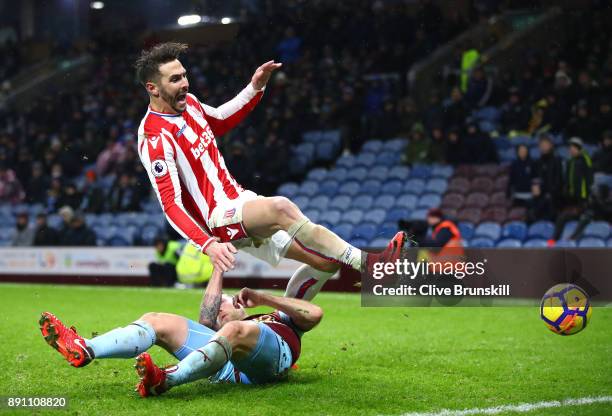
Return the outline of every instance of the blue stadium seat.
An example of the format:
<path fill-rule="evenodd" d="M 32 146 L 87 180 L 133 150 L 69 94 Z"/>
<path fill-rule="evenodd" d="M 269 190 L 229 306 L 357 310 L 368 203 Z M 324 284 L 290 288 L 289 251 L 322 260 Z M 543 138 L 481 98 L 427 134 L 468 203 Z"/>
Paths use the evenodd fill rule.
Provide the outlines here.
<path fill-rule="evenodd" d="M 607 247 L 612 247 L 612 238 L 608 239 L 607 243 Z"/>
<path fill-rule="evenodd" d="M 387 222 L 391 222 L 396 223 L 396 225 L 399 220 L 409 220 L 411 211 L 405 208 L 393 208 L 389 210 L 388 210 L 385 217 L 384 221 Z"/>
<path fill-rule="evenodd" d="M 408 179 L 410 175 L 410 169 L 406 166 L 395 166 L 391 168 L 390 169 L 388 173 L 388 178 L 391 179 L 400 179 L 398 180 L 404 181 Z"/>
<path fill-rule="evenodd" d="M 392 152 L 382 152 L 377 155 L 375 162 L 376 164 L 390 167 L 391 166 L 395 165 L 400 161 L 401 155 L 400 153 Z"/>
<path fill-rule="evenodd" d="M 376 158 L 377 160 L 376 154 L 367 152 L 361 152 L 355 159 L 355 165 L 358 166 L 362 166 L 368 168 L 376 164 Z"/>
<path fill-rule="evenodd" d="M 110 238 L 106 240 L 105 241 L 105 245 L 106 245 L 114 247 L 122 247 L 131 246 L 132 244 L 124 237 L 120 235 L 115 235 Z"/>
<path fill-rule="evenodd" d="M 412 168 L 410 176 L 412 177 L 410 178 L 428 179 L 431 175 L 432 170 L 430 166 L 426 165 L 415 164 Z"/>
<path fill-rule="evenodd" d="M 443 194 L 446 190 L 448 186 L 448 183 L 446 179 L 437 178 L 433 178 L 433 179 L 428 180 L 425 186 L 425 191 L 430 192 L 438 194 Z"/>
<path fill-rule="evenodd" d="M 331 200 L 329 204 L 329 208 L 332 209 L 337 209 L 341 211 L 344 211 L 348 209 L 351 205 L 352 198 L 350 196 L 346 195 L 338 195 Z"/>
<path fill-rule="evenodd" d="M 398 196 L 402 193 L 403 183 L 399 180 L 391 180 L 384 183 L 381 190 L 382 193 L 387 194 Z"/>
<path fill-rule="evenodd" d="M 341 213 L 339 210 L 325 210 L 327 211 L 322 211 L 319 217 L 319 222 L 325 222 L 332 225 L 333 226 L 340 223 Z"/>
<path fill-rule="evenodd" d="M 397 222 L 386 222 L 379 226 L 377 233 L 378 236 L 381 237 L 389 239 L 393 237 L 397 232 L 398 230 L 398 226 Z"/>
<path fill-rule="evenodd" d="M 371 222 L 374 223 L 379 224 L 383 222 L 384 222 L 387 213 L 387 209 L 374 208 L 376 209 L 371 209 L 366 211 L 364 214 L 363 221 Z"/>
<path fill-rule="evenodd" d="M 408 219 L 411 220 L 425 220 L 427 215 L 428 210 L 426 209 L 416 209 L 411 212 Z"/>
<path fill-rule="evenodd" d="M 365 180 L 368 176 L 368 171 L 366 168 L 362 167 L 357 167 L 348 171 L 346 178 L 348 180 L 354 180 L 361 181 Z"/>
<path fill-rule="evenodd" d="M 599 238 L 605 240 L 610 236 L 610 226 L 607 222 L 603 221 L 596 221 L 587 225 L 583 233 L 583 237 L 594 237 Z"/>
<path fill-rule="evenodd" d="M 374 198 L 373 208 L 380 208 L 386 210 L 390 209 L 391 208 L 395 205 L 396 200 L 395 196 L 387 194 L 384 194 Z"/>
<path fill-rule="evenodd" d="M 389 169 L 385 166 L 375 166 L 370 170 L 369 174 L 369 178 L 372 179 L 376 179 L 382 181 L 386 180 L 388 176 Z"/>
<path fill-rule="evenodd" d="M 373 223 L 363 223 L 358 225 L 353 228 L 352 233 L 351 239 L 358 238 L 362 238 L 368 242 L 372 240 L 376 236 L 377 230 L 377 225 Z"/>
<path fill-rule="evenodd" d="M 403 195 L 402 195 L 396 200 L 395 205 L 397 207 L 406 208 L 410 210 L 411 210 L 415 209 L 418 201 L 418 197 L 414 195 L 409 194 L 405 194 Z"/>
<path fill-rule="evenodd" d="M 47 217 L 47 222 L 49 226 L 53 228 L 60 229 L 62 228 L 63 221 L 62 217 L 57 214 L 52 214 Z"/>
<path fill-rule="evenodd" d="M 299 192 L 300 194 L 308 196 L 313 196 L 318 193 L 319 184 L 317 182 L 313 181 L 305 181 L 300 185 Z"/>
<path fill-rule="evenodd" d="M 439 178 L 446 179 L 450 178 L 453 174 L 454 173 L 454 169 L 452 166 L 448 165 L 433 165 L 430 176 L 433 178 Z"/>
<path fill-rule="evenodd" d="M 322 182 L 321 183 L 319 189 L 319 193 L 326 196 L 331 197 L 335 196 L 337 193 L 339 187 L 339 183 L 337 180 L 329 179 Z"/>
<path fill-rule="evenodd" d="M 467 241 L 472 239 L 474 235 L 475 227 L 472 223 L 468 222 L 460 222 L 457 224 L 460 232 L 463 239 Z"/>
<path fill-rule="evenodd" d="M 367 246 L 374 248 L 386 248 L 389 243 L 389 239 L 382 237 L 377 237 L 370 241 L 369 245 Z"/>
<path fill-rule="evenodd" d="M 561 237 L 561 240 L 566 240 L 570 238 L 570 237 L 574 232 L 577 226 L 577 221 L 570 221 L 565 224 Z"/>
<path fill-rule="evenodd" d="M 360 190 L 360 194 L 371 195 L 377 195 L 380 193 L 382 186 L 382 182 L 378 180 L 367 180 L 362 183 Z"/>
<path fill-rule="evenodd" d="M 556 148 L 558 156 L 559 156 L 564 160 L 570 159 L 569 158 L 569 147 L 567 146 L 561 146 Z"/>
<path fill-rule="evenodd" d="M 349 181 L 340 185 L 337 192 L 340 194 L 352 196 L 359 194 L 360 186 L 359 182 L 355 181 Z"/>
<path fill-rule="evenodd" d="M 415 178 L 411 178 L 404 183 L 403 188 L 403 192 L 409 194 L 418 195 L 422 194 L 425 188 L 425 181 L 422 179 Z"/>
<path fill-rule="evenodd" d="M 310 198 L 306 196 L 299 195 L 291 199 L 302 211 L 308 207 L 311 200 Z M 317 198 L 319 197 L 314 197 Z"/>
<path fill-rule="evenodd" d="M 612 174 L 595 173 L 594 176 L 594 185 L 599 186 L 604 185 L 602 186 L 607 186 L 608 188 L 612 188 Z"/>
<path fill-rule="evenodd" d="M 386 141 L 383 145 L 383 151 L 401 152 L 406 146 L 408 142 L 408 140 L 404 138 L 397 138 L 390 140 Z"/>
<path fill-rule="evenodd" d="M 349 243 L 358 248 L 367 248 L 369 243 L 368 241 L 362 238 L 351 238 L 349 241 Z"/>
<path fill-rule="evenodd" d="M 578 244 L 578 247 L 589 248 L 601 248 L 606 247 L 606 244 L 604 240 L 599 238 L 591 237 L 587 237 L 581 239 Z"/>
<path fill-rule="evenodd" d="M 360 209 L 351 209 L 342 213 L 341 222 L 346 223 L 357 224 L 361 222 L 364 216 L 364 211 Z"/>
<path fill-rule="evenodd" d="M 560 240 L 555 243 L 555 247 L 562 248 L 573 248 L 577 247 L 577 244 L 575 240 Z"/>
<path fill-rule="evenodd" d="M 484 222 L 479 224 L 476 228 L 474 232 L 474 237 L 486 237 L 491 239 L 496 242 L 501 236 L 501 227 L 499 224 L 491 222 Z"/>
<path fill-rule="evenodd" d="M 280 185 L 277 190 L 277 194 L 283 196 L 290 198 L 297 194 L 299 187 L 296 183 L 290 182 Z"/>
<path fill-rule="evenodd" d="M 502 248 L 520 248 L 522 244 L 521 240 L 513 238 L 507 238 L 498 242 L 496 246 Z"/>
<path fill-rule="evenodd" d="M 328 196 L 324 195 L 319 195 L 309 200 L 309 201 L 307 205 L 308 207 L 320 210 L 321 211 L 326 210 L 329 206 L 330 202 L 330 198 Z"/>
<path fill-rule="evenodd" d="M 352 155 L 345 155 L 343 156 L 342 156 L 337 160 L 336 165 L 338 167 L 343 167 L 348 169 L 352 169 L 356 164 L 356 158 Z"/>
<path fill-rule="evenodd" d="M 514 221 L 505 224 L 502 229 L 502 234 L 500 235 L 504 238 L 516 239 L 522 241 L 526 238 L 527 234 L 527 225 L 523 222 L 518 221 Z"/>
<path fill-rule="evenodd" d="M 309 208 L 303 212 L 304 215 L 314 223 L 318 223 L 322 211 L 313 208 Z"/>
<path fill-rule="evenodd" d="M 345 168 L 339 167 L 341 168 L 338 168 L 332 169 L 328 172 L 327 177 L 328 180 L 332 180 L 342 182 L 346 180 L 348 174 L 348 170 Z"/>
<path fill-rule="evenodd" d="M 332 230 L 335 233 L 341 238 L 346 241 L 349 240 L 352 234 L 353 228 L 353 224 L 346 223 L 342 223 L 338 225 L 333 227 Z"/>
<path fill-rule="evenodd" d="M 379 140 L 370 140 L 366 142 L 365 142 L 362 148 L 362 151 L 365 151 L 375 153 L 379 152 L 383 147 L 383 142 Z"/>
<path fill-rule="evenodd" d="M 527 238 L 542 238 L 548 240 L 553 237 L 554 230 L 554 226 L 552 222 L 548 221 L 537 221 L 529 226 L 527 234 Z"/>
<path fill-rule="evenodd" d="M 441 197 L 437 194 L 430 193 L 421 196 L 417 203 L 417 209 L 429 209 L 431 208 L 440 206 L 441 202 Z"/>
<path fill-rule="evenodd" d="M 471 239 L 469 243 L 469 247 L 480 248 L 493 248 L 495 245 L 494 240 L 491 239 L 486 237 L 478 237 Z"/>
<path fill-rule="evenodd" d="M 327 176 L 328 172 L 326 169 L 322 168 L 316 168 L 309 171 L 306 177 L 308 180 L 317 181 L 323 181 Z"/>
<path fill-rule="evenodd" d="M 329 162 L 334 160 L 340 149 L 338 145 L 332 142 L 323 142 L 316 145 L 315 158 L 318 161 Z"/>
<path fill-rule="evenodd" d="M 547 242 L 547 240 L 539 238 L 532 238 L 523 243 L 523 247 L 528 248 L 544 248 L 548 247 Z"/>
<path fill-rule="evenodd" d="M 510 162 L 514 160 L 516 156 L 516 152 L 514 148 L 508 148 L 510 149 L 505 149 L 498 152 L 500 160 L 503 162 Z"/>
<path fill-rule="evenodd" d="M 352 203 L 352 207 L 358 209 L 366 211 L 370 209 L 372 207 L 373 203 L 373 197 L 369 195 L 358 195 L 353 199 Z"/>

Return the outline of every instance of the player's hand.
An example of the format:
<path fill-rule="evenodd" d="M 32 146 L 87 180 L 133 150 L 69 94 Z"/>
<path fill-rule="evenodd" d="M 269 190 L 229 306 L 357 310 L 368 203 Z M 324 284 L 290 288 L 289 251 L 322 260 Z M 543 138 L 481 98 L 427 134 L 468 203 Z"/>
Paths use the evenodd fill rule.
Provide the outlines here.
<path fill-rule="evenodd" d="M 273 71 L 277 69 L 282 66 L 282 63 L 276 63 L 272 60 L 265 63 L 256 69 L 251 81 L 252 86 L 255 90 L 259 90 L 263 89 L 269 80 Z"/>
<path fill-rule="evenodd" d="M 234 254 L 237 253 L 237 249 L 230 243 L 221 243 L 216 241 L 211 243 L 204 251 L 210 258 L 214 268 L 226 272 L 229 270 L 234 268 L 235 261 Z"/>
<path fill-rule="evenodd" d="M 262 294 L 255 290 L 245 287 L 236 295 L 234 297 L 234 303 L 242 306 L 248 308 L 259 306 L 263 304 L 262 299 Z"/>

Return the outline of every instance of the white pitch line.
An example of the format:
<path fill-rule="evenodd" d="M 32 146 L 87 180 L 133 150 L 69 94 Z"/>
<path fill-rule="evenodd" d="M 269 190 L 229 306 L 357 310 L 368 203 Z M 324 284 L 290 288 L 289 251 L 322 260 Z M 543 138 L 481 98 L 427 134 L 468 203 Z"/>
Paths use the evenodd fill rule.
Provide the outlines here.
<path fill-rule="evenodd" d="M 417 412 L 405 413 L 400 416 L 459 416 L 484 415 L 494 415 L 506 412 L 513 412 L 524 413 L 539 409 L 560 407 L 585 405 L 597 403 L 612 403 L 612 396 L 601 396 L 597 397 L 587 397 L 571 399 L 567 399 L 560 401 L 545 401 L 533 403 L 524 403 L 516 405 L 504 405 L 486 408 L 477 408 L 458 410 L 443 409 L 435 412 Z"/>

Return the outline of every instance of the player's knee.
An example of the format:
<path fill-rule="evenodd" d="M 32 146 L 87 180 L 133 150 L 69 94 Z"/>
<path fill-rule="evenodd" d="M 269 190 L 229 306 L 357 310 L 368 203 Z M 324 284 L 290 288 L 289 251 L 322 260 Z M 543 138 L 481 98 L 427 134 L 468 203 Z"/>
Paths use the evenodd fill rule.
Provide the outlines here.
<path fill-rule="evenodd" d="M 289 225 L 297 220 L 302 214 L 298 207 L 292 202 L 288 199 L 284 197 L 274 197 L 272 202 L 272 206 L 280 225 Z"/>
<path fill-rule="evenodd" d="M 155 312 L 149 312 L 142 315 L 139 320 L 145 321 L 150 324 L 153 329 L 158 336 L 164 332 L 164 324 L 162 314 Z"/>

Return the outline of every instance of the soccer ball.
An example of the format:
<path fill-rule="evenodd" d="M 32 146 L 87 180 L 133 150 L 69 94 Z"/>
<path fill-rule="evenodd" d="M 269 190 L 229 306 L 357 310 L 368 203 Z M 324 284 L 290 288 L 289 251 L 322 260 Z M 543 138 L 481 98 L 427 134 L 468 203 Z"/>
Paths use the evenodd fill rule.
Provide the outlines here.
<path fill-rule="evenodd" d="M 579 332 L 584 329 L 587 325 L 591 316 L 592 310 L 587 293 L 575 284 L 557 284 L 548 290 L 542 298 L 540 309 L 540 314 L 541 318 L 549 329 L 554 332 L 561 335 L 571 335 Z"/>

